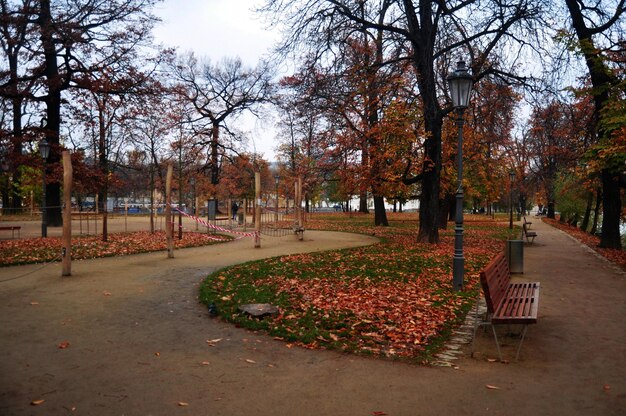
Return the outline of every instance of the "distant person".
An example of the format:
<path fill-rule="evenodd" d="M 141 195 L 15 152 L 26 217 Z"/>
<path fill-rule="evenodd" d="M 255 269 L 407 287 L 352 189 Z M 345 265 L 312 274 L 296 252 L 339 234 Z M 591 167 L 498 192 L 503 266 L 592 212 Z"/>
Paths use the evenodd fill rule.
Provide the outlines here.
<path fill-rule="evenodd" d="M 236 201 L 233 201 L 232 206 L 231 204 L 232 218 L 234 220 L 236 220 L 237 216 L 238 209 L 239 207 Z"/>

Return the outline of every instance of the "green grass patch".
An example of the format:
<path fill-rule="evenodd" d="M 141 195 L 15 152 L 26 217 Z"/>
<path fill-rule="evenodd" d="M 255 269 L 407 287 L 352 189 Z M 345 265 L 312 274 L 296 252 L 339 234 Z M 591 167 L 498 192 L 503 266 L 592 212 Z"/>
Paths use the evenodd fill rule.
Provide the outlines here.
<path fill-rule="evenodd" d="M 308 348 L 325 348 L 421 362 L 429 359 L 448 338 L 452 330 L 462 322 L 472 305 L 478 290 L 478 275 L 481 268 L 502 249 L 509 232 L 504 226 L 483 218 L 467 223 L 465 229 L 465 292 L 452 292 L 451 270 L 453 247 L 453 231 L 448 230 L 441 232 L 441 242 L 436 245 L 417 243 L 417 220 L 410 217 L 393 217 L 389 227 L 372 227 L 372 217 L 362 215 L 349 217 L 345 215 L 318 215 L 307 221 L 307 228 L 357 232 L 380 237 L 380 243 L 360 248 L 279 257 L 237 265 L 211 274 L 202 284 L 200 299 L 206 304 L 215 304 L 222 318 L 246 328 L 265 331 L 271 335 Z M 279 314 L 261 319 L 250 317 L 238 310 L 238 306 L 246 303 L 269 303 L 279 307 Z"/>

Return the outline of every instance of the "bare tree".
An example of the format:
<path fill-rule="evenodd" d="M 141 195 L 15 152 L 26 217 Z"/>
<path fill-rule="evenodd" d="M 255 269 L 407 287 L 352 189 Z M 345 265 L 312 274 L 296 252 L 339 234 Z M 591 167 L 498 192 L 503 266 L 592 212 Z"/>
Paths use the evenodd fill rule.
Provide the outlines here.
<path fill-rule="evenodd" d="M 344 0 L 308 0 L 296 3 L 279 0 L 267 0 L 261 11 L 268 13 L 276 23 L 285 27 L 285 39 L 279 50 L 285 54 L 305 48 L 315 50 L 321 60 L 330 54 L 343 53 L 337 45 L 354 33 L 366 28 L 384 32 L 406 52 L 400 57 L 385 56 L 380 62 L 373 61 L 371 65 L 384 65 L 390 61 L 407 58 L 412 64 L 420 96 L 425 135 L 422 141 L 424 156 L 421 172 L 415 177 L 406 179 L 407 183 L 421 181 L 419 240 L 434 243 L 440 239 L 438 231 L 442 142 L 441 138 L 443 119 L 451 110 L 444 87 L 444 80 L 453 57 L 469 56 L 475 80 L 489 74 L 508 80 L 523 80 L 512 69 L 520 55 L 513 54 L 507 62 L 505 57 L 495 59 L 503 47 L 519 49 L 531 31 L 527 25 L 539 12 L 533 1 L 489 1 L 457 0 L 453 1 L 411 0 L 352 1 Z M 520 36 L 514 36 L 515 30 Z"/>
<path fill-rule="evenodd" d="M 220 158 L 225 152 L 235 150 L 220 134 L 223 130 L 232 138 L 238 139 L 230 127 L 230 122 L 236 120 L 238 116 L 245 112 L 254 112 L 259 104 L 269 101 L 271 92 L 271 82 L 272 72 L 268 64 L 263 62 L 253 69 L 244 67 L 240 59 L 226 58 L 216 65 L 209 62 L 199 63 L 193 54 L 187 54 L 172 65 L 174 80 L 178 85 L 174 89 L 190 113 L 189 120 L 200 137 L 207 137 L 207 139 L 198 141 L 198 145 L 207 146 L 209 150 L 208 168 L 212 185 L 219 184 Z"/>

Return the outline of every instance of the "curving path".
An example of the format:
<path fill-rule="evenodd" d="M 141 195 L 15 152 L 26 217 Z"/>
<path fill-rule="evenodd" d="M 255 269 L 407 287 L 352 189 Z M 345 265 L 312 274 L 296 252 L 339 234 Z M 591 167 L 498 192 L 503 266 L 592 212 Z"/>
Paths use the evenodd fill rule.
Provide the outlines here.
<path fill-rule="evenodd" d="M 175 259 L 166 260 L 164 252 L 73 263 L 73 277 L 61 278 L 58 264 L 0 285 L 0 415 L 316 415 L 371 415 L 380 412 L 390 415 L 521 415 L 621 415 L 626 407 L 626 324 L 626 278 L 559 231 L 536 221 L 537 245 L 526 247 L 526 278 L 543 282 L 539 324 L 530 328 L 519 362 L 508 364 L 492 363 L 485 359 L 496 352 L 492 340 L 485 335 L 478 339 L 479 358 L 462 358 L 456 369 L 424 367 L 322 351 L 311 351 L 286 345 L 267 336 L 240 329 L 208 317 L 205 308 L 196 301 L 198 284 L 207 273 L 229 264 L 282 254 L 369 244 L 375 239 L 359 235 L 306 231 L 304 243 L 290 237 L 264 240 L 262 249 L 253 250 L 248 239 L 211 247 L 177 250 Z M 0 281 L 36 269 L 36 265 L 0 269 Z M 515 346 L 512 342 L 502 353 L 512 357 Z M 29 404 L 36 399 L 46 400 L 37 407 Z M 64 340 L 70 343 L 66 349 L 57 348 Z"/>

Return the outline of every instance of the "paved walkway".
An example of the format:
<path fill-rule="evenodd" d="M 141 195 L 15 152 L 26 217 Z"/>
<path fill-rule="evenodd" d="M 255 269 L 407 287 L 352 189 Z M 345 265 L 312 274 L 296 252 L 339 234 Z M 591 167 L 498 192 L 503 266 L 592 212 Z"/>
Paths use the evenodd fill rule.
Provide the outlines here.
<path fill-rule="evenodd" d="M 211 247 L 178 251 L 174 260 L 166 260 L 163 253 L 76 262 L 73 267 L 74 277 L 60 278 L 60 266 L 24 266 L 0 269 L 0 281 L 31 272 L 25 277 L 0 283 L 0 415 L 323 415 L 372 415 L 379 411 L 389 415 L 522 415 L 623 415 L 626 408 L 626 277 L 604 261 L 597 258 L 563 233 L 535 220 L 536 244 L 525 247 L 525 279 L 542 281 L 539 322 L 530 328 L 518 363 L 502 364 L 487 360 L 497 354 L 492 339 L 485 333 L 477 339 L 478 358 L 461 357 L 456 368 L 432 368 L 323 351 L 289 348 L 282 342 L 208 318 L 205 308 L 196 302 L 198 284 L 208 272 L 228 264 L 285 253 L 370 243 L 372 238 L 335 233 L 305 232 L 305 242 L 294 244 L 293 237 L 277 239 L 252 252 L 248 239 Z M 505 356 L 513 358 L 516 344 L 512 341 L 502 349 Z M 57 348 L 64 340 L 70 343 L 66 349 Z M 38 406 L 29 404 L 36 399 L 46 400 Z"/>

